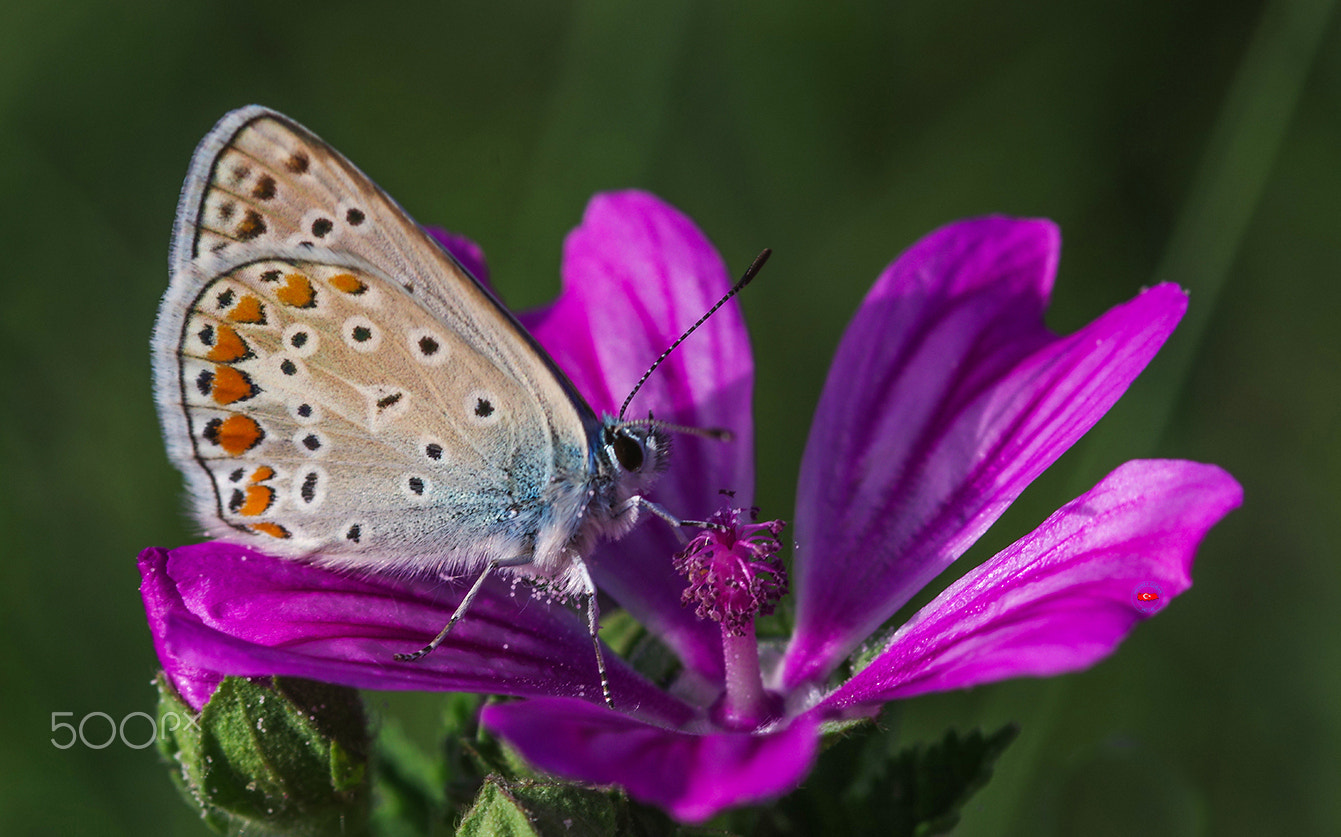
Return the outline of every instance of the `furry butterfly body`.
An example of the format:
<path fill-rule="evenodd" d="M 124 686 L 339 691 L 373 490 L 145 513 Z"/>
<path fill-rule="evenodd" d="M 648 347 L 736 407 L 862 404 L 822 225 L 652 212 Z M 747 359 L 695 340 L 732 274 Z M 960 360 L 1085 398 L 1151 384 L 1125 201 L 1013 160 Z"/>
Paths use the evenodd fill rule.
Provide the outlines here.
<path fill-rule="evenodd" d="M 504 307 L 376 185 L 330 146 L 287 117 L 254 105 L 228 114 L 202 141 L 193 158 L 174 224 L 170 283 L 154 330 L 153 353 L 156 398 L 170 456 L 188 480 L 194 513 L 210 535 L 357 572 L 454 573 L 502 567 L 545 582 L 560 593 L 595 593 L 582 559 L 598 539 L 619 537 L 637 521 L 644 491 L 665 463 L 669 441 L 655 425 L 597 416 L 551 359 Z"/>

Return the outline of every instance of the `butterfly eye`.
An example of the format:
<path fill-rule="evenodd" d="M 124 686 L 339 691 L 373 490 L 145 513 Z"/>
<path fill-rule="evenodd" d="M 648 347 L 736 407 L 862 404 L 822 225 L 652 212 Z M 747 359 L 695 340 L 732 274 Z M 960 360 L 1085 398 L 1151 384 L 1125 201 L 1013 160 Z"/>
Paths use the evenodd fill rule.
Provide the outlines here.
<path fill-rule="evenodd" d="M 626 471 L 637 472 L 642 466 L 644 462 L 644 452 L 642 444 L 636 439 L 621 433 L 615 433 L 613 441 L 613 446 L 616 457 L 620 464 Z"/>

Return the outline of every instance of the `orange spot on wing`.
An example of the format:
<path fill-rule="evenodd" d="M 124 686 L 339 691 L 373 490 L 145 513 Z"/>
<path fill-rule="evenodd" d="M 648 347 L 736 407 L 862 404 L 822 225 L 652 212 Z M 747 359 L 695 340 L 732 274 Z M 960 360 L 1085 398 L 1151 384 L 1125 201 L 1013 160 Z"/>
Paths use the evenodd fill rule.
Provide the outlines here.
<path fill-rule="evenodd" d="M 256 532 L 272 536 L 278 539 L 286 539 L 291 537 L 291 533 L 284 527 L 278 524 L 269 522 L 264 522 L 260 523 L 252 524 L 248 527 Z"/>
<path fill-rule="evenodd" d="M 277 298 L 284 304 L 299 308 L 308 308 L 314 306 L 316 293 L 311 281 L 308 277 L 300 273 L 291 273 L 286 276 L 287 285 L 276 292 Z"/>
<path fill-rule="evenodd" d="M 364 293 L 367 289 L 367 285 L 352 274 L 346 273 L 342 273 L 331 277 L 329 280 L 330 284 L 338 290 L 351 295 L 358 295 Z"/>
<path fill-rule="evenodd" d="M 245 500 L 243 504 L 238 510 L 238 514 L 245 516 L 258 516 L 267 510 L 273 502 L 276 493 L 272 488 L 262 485 L 248 485 L 245 491 Z"/>
<path fill-rule="evenodd" d="M 230 404 L 253 397 L 259 391 L 247 375 L 230 366 L 215 366 L 211 394 L 215 402 L 221 405 Z"/>
<path fill-rule="evenodd" d="M 261 466 L 251 474 L 250 480 L 253 484 L 267 481 L 276 475 L 274 469 L 268 466 Z"/>
<path fill-rule="evenodd" d="M 209 441 L 219 446 L 230 455 L 237 456 L 255 447 L 264 437 L 264 432 L 259 424 L 253 419 L 247 416 L 236 414 L 222 420 L 214 419 L 207 423 L 203 436 Z"/>
<path fill-rule="evenodd" d="M 264 309 L 260 300 L 253 295 L 248 294 L 243 296 L 229 313 L 229 319 L 235 322 L 250 324 L 265 324 L 265 318 Z"/>
<path fill-rule="evenodd" d="M 231 326 L 220 324 L 215 331 L 215 343 L 206 356 L 208 360 L 220 363 L 233 363 L 245 358 L 251 354 L 250 349 L 238 334 Z"/>

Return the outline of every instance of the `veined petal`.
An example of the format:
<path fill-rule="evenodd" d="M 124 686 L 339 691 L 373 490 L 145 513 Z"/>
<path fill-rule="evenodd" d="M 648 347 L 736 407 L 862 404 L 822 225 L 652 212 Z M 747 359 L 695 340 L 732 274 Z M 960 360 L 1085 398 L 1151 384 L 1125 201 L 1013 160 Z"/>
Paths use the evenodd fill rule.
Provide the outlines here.
<path fill-rule="evenodd" d="M 718 253 L 688 218 L 653 196 L 638 191 L 597 195 L 588 206 L 582 223 L 565 242 L 562 293 L 552 306 L 521 318 L 598 413 L 615 413 L 648 366 L 728 290 L 732 282 Z M 751 407 L 753 368 L 746 330 L 738 305 L 733 301 L 724 306 L 655 371 L 629 407 L 629 418 L 645 417 L 650 409 L 658 419 L 701 428 L 724 427 L 734 432 L 734 441 L 720 442 L 676 433 L 669 469 L 652 489 L 651 498 L 682 519 L 703 519 L 723 507 L 719 489 L 735 490 L 734 505 L 748 504 L 753 488 Z M 599 549 L 591 561 L 598 585 L 677 651 L 691 668 L 711 678 L 721 678 L 720 638 L 714 626 L 701 622 L 679 604 L 683 581 L 674 574 L 670 560 L 680 546 L 671 528 L 651 519 L 619 542 Z"/>
<path fill-rule="evenodd" d="M 834 665 L 971 545 L 1030 482 L 1068 448 L 1108 410 L 1159 349 L 1186 309 L 1186 295 L 1172 284 L 1151 288 L 1067 338 L 1051 334 L 1042 319 L 1058 256 L 1059 236 L 1051 222 L 990 218 L 951 224 L 919 242 L 881 275 L 845 334 L 823 392 L 802 463 L 797 511 L 794 587 L 798 596 L 797 628 L 784 667 L 787 686 L 824 677 Z"/>
<path fill-rule="evenodd" d="M 664 808 L 681 821 L 699 823 L 728 807 L 759 802 L 780 795 L 794 788 L 809 770 L 818 747 L 818 727 L 811 718 L 797 719 L 782 729 L 766 733 L 716 733 L 697 735 L 654 726 L 605 708 L 572 699 L 548 698 L 486 706 L 481 713 L 481 723 L 514 745 L 531 764 L 553 774 L 596 784 L 619 784 L 635 799 Z"/>
<path fill-rule="evenodd" d="M 582 620 L 565 608 L 546 606 L 521 590 L 511 593 L 509 580 L 492 578 L 440 648 L 417 662 L 396 662 L 392 655 L 420 647 L 446 623 L 473 578 L 452 584 L 429 585 L 374 577 L 357 578 L 293 560 L 283 560 L 225 542 L 209 542 L 171 550 L 147 549 L 140 556 L 143 595 L 160 660 L 191 705 L 203 705 L 213 687 L 199 673 L 252 676 L 288 675 L 364 688 L 460 691 L 518 695 L 564 695 L 602 701 L 592 643 Z M 607 651 L 608 674 L 616 705 L 636 706 L 648 716 L 681 723 L 692 710 L 648 683 Z"/>
<path fill-rule="evenodd" d="M 1090 491 L 1063 507 L 1034 531 L 958 580 L 901 628 L 878 657 L 820 704 L 819 713 L 1021 676 L 1048 676 L 1084 668 L 1109 655 L 1136 625 L 1190 587 L 1194 552 L 1209 529 L 1242 501 L 1242 489 L 1232 477 L 1216 466 L 1176 460 L 1137 460 L 1119 467 Z"/>

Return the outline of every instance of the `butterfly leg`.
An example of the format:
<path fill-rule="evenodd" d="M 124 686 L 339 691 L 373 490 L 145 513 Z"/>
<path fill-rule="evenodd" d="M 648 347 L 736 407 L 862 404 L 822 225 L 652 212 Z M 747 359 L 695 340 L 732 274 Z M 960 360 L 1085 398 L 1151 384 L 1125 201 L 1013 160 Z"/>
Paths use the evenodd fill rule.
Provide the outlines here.
<path fill-rule="evenodd" d="M 579 572 L 586 591 L 588 623 L 589 631 L 593 644 L 604 701 L 609 708 L 614 708 L 599 637 L 599 610 L 595 585 L 584 563 L 579 560 L 575 562 L 575 568 Z"/>
<path fill-rule="evenodd" d="M 506 559 L 497 559 L 490 561 L 460 603 L 444 627 L 426 646 L 412 653 L 398 653 L 393 655 L 396 661 L 407 662 L 418 660 L 435 650 L 445 639 L 453 627 L 467 611 L 489 574 L 500 567 L 520 566 L 531 563 L 534 558 L 529 554 Z"/>
<path fill-rule="evenodd" d="M 686 543 L 687 539 L 680 527 L 691 526 L 709 529 L 723 529 L 721 525 L 709 521 L 685 520 L 676 517 L 663 507 L 639 495 L 634 495 L 628 499 L 620 511 L 624 511 L 631 507 L 640 506 L 665 521 L 673 527 L 676 534 L 681 543 Z"/>

